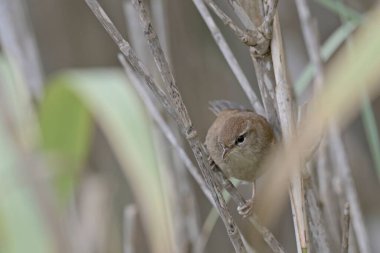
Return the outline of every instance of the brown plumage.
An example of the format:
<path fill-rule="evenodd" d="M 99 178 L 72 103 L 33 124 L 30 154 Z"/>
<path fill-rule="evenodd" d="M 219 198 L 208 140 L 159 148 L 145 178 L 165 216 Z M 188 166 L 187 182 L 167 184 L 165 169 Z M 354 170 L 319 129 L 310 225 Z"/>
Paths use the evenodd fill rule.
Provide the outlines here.
<path fill-rule="evenodd" d="M 234 105 L 230 106 L 226 101 L 213 103 L 219 106 L 212 104 L 213 110 L 217 115 L 216 119 L 209 129 L 206 138 L 206 145 L 211 157 L 215 163 L 228 177 L 233 177 L 242 180 L 252 182 L 262 173 L 261 168 L 262 163 L 275 141 L 274 133 L 270 125 L 265 118 L 252 111 L 240 108 Z M 226 105 L 220 106 L 221 103 L 227 103 Z M 231 107 L 235 109 L 226 109 Z"/>

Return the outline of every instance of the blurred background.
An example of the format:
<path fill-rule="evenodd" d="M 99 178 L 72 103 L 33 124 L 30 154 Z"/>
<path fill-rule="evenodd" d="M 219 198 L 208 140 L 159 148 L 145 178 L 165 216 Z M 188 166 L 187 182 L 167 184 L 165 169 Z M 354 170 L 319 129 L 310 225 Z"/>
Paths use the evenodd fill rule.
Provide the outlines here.
<path fill-rule="evenodd" d="M 0 170 L 0 252 L 230 252 L 234 252 L 223 225 L 211 211 L 212 207 L 188 173 L 172 148 L 152 120 L 136 92 L 123 72 L 117 59 L 118 49 L 84 1 L 72 0 L 2 0 L 0 14 L 9 21 L 1 24 L 1 85 Z M 153 20 L 170 61 L 180 92 L 199 135 L 203 139 L 215 117 L 207 107 L 210 100 L 227 99 L 249 107 L 249 102 L 220 52 L 192 1 L 162 0 L 150 0 Z M 379 171 L 376 163 L 380 156 L 373 147 L 373 131 L 378 134 L 376 127 L 379 123 L 380 100 L 376 99 L 368 109 L 373 123 L 368 126 L 368 114 L 362 113 L 342 132 L 373 252 L 380 247 L 378 236 L 380 230 Z M 301 105 L 309 96 L 308 81 L 302 81 L 309 61 L 294 1 L 285 0 L 279 2 L 279 14 L 287 60 L 288 73 L 298 92 L 298 101 Z M 336 0 L 309 0 L 312 15 L 317 19 L 320 42 L 323 47 L 343 26 L 342 13 L 353 19 L 363 20 L 376 1 L 352 0 L 343 2 Z M 116 26 L 132 44 L 139 56 L 158 81 L 157 71 L 144 41 L 138 40 L 136 33 L 140 28 L 137 21 L 133 22 L 133 11 L 121 0 L 99 1 Z M 254 68 L 247 49 L 219 20 L 215 18 L 251 84 L 258 94 Z M 294 230 L 289 202 L 279 217 L 269 228 L 288 252 L 295 252 Z M 242 219 L 236 215 L 236 219 L 247 240 L 262 252 L 271 252 L 257 233 Z M 14 39 L 22 42 L 13 46 L 33 45 L 35 56 L 17 54 L 6 34 L 12 34 L 12 29 L 26 29 L 25 38 L 16 34 Z M 36 73 L 26 75 L 21 63 L 26 57 Z M 217 1 L 230 16 L 234 16 L 226 1 Z M 180 135 L 171 119 L 164 114 L 179 139 Z M 240 189 L 247 197 L 250 193 L 250 187 L 243 185 Z M 336 48 L 342 47 L 351 33 L 347 33 Z M 230 211 L 235 214 L 236 204 L 229 203 Z M 37 80 L 35 86 L 28 86 L 33 78 Z"/>

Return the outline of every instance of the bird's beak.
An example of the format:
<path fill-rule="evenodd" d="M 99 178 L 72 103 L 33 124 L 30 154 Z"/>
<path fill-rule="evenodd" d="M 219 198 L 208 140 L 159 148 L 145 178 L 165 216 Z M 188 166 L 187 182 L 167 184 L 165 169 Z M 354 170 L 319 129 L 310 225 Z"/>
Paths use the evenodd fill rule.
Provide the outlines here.
<path fill-rule="evenodd" d="M 230 151 L 231 149 L 227 147 L 223 147 L 222 159 L 224 160 L 227 155 Z"/>

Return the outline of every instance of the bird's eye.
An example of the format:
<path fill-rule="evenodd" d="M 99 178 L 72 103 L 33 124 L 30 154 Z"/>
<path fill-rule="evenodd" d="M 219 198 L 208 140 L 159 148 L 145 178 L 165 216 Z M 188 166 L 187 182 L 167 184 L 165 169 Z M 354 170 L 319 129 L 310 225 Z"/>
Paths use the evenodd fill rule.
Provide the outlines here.
<path fill-rule="evenodd" d="M 237 145 L 243 143 L 245 139 L 246 135 L 244 134 L 242 135 L 241 135 L 236 139 L 235 144 Z"/>

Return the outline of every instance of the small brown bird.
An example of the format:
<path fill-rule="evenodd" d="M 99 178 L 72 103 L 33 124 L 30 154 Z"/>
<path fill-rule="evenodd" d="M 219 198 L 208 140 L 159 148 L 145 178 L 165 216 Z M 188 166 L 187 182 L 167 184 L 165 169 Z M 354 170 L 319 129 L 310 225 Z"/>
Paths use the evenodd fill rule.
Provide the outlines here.
<path fill-rule="evenodd" d="M 251 110 L 245 109 L 241 106 L 227 101 L 219 100 L 210 102 L 210 109 L 216 114 L 217 118 L 208 130 L 205 143 L 211 158 L 227 177 L 233 177 L 245 181 L 255 183 L 256 178 L 262 174 L 261 166 L 264 159 L 267 155 L 275 142 L 275 137 L 272 128 L 265 118 L 257 114 Z M 251 206 L 254 195 L 254 187 L 252 197 L 250 204 Z"/>

